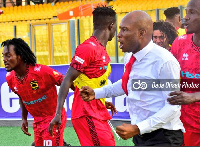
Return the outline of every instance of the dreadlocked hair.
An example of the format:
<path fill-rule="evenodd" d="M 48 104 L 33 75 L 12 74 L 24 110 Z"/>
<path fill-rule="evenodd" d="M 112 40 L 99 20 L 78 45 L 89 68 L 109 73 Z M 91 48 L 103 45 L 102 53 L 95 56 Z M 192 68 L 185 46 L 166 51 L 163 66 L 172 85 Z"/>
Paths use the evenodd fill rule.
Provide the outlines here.
<path fill-rule="evenodd" d="M 175 15 L 180 14 L 180 9 L 177 7 L 171 7 L 169 8 L 164 11 L 164 15 L 167 17 L 165 18 L 172 19 Z"/>
<path fill-rule="evenodd" d="M 172 45 L 173 41 L 178 37 L 178 33 L 174 26 L 168 22 L 160 21 L 156 22 L 154 22 L 153 25 L 153 30 L 159 30 L 165 34 L 166 35 L 170 45 Z"/>
<path fill-rule="evenodd" d="M 12 45 L 14 46 L 14 50 L 16 54 L 17 55 L 21 56 L 22 59 L 24 63 L 27 63 L 29 65 L 35 65 L 36 61 L 36 57 L 33 52 L 32 52 L 30 48 L 26 42 L 20 38 L 12 38 L 14 39 L 7 40 L 3 42 L 2 43 L 1 45 L 2 47 L 6 46 L 9 51 L 9 46 Z"/>
<path fill-rule="evenodd" d="M 113 7 L 108 7 L 103 5 L 101 6 L 96 7 L 92 13 L 93 13 L 93 18 L 94 30 L 97 29 L 103 29 L 108 25 L 112 23 L 115 23 L 116 21 L 116 12 L 111 8 Z"/>

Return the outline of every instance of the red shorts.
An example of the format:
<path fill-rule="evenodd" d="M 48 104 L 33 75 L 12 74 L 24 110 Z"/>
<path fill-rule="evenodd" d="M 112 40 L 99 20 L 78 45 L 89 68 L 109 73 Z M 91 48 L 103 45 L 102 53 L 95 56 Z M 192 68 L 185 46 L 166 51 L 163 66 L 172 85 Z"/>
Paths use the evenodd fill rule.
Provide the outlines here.
<path fill-rule="evenodd" d="M 114 136 L 110 127 L 107 120 L 99 120 L 95 118 L 93 118 L 89 116 L 84 116 L 76 119 L 72 119 L 72 123 L 80 142 L 81 146 L 115 146 L 115 141 Z"/>
<path fill-rule="evenodd" d="M 184 137 L 184 146 L 200 146 L 200 133 L 190 132 L 187 131 L 186 133 L 183 133 Z"/>
<path fill-rule="evenodd" d="M 45 119 L 40 122 L 34 122 L 33 125 L 34 134 L 35 146 L 63 146 L 63 135 L 65 127 L 67 121 L 66 116 L 66 111 L 62 111 L 62 122 L 59 128 L 58 132 L 56 132 L 56 126 L 54 126 L 53 134 L 53 138 L 48 131 L 49 123 L 51 122 L 52 118 L 53 117 L 47 118 Z"/>

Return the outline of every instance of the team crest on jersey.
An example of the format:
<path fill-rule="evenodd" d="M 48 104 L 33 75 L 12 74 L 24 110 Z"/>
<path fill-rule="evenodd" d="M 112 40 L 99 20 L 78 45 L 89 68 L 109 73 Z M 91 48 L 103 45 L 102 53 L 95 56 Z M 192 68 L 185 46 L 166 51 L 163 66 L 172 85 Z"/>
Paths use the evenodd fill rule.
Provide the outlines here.
<path fill-rule="evenodd" d="M 30 84 L 32 88 L 32 90 L 36 90 L 39 89 L 39 86 L 37 81 L 33 79 L 30 83 Z"/>
<path fill-rule="evenodd" d="M 53 71 L 54 76 L 57 77 L 59 76 L 59 73 L 55 71 Z"/>

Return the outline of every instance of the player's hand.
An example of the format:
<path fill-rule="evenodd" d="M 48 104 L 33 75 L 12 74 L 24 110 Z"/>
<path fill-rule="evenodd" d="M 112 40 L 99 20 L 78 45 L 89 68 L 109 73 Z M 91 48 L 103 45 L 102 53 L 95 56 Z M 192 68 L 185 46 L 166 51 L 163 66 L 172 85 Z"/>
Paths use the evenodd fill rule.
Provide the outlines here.
<path fill-rule="evenodd" d="M 121 126 L 117 126 L 116 129 L 117 134 L 123 139 L 126 140 L 136 135 L 140 134 L 140 131 L 137 125 L 127 124 L 123 123 Z"/>
<path fill-rule="evenodd" d="M 196 101 L 195 94 L 196 93 L 188 93 L 180 91 L 176 91 L 172 92 L 168 95 L 173 97 L 167 99 L 168 102 L 172 105 L 182 105 L 194 103 Z"/>
<path fill-rule="evenodd" d="M 31 136 L 31 135 L 28 131 L 28 121 L 26 120 L 22 120 L 21 129 L 24 133 L 25 134 L 29 136 Z"/>
<path fill-rule="evenodd" d="M 80 95 L 84 101 L 90 101 L 95 99 L 95 94 L 93 89 L 87 86 L 82 86 L 80 90 Z"/>
<path fill-rule="evenodd" d="M 57 125 L 56 130 L 57 131 L 58 131 L 61 124 L 61 114 L 56 114 L 54 118 L 53 118 L 49 124 L 48 130 L 51 136 L 53 136 L 53 130 L 55 125 Z"/>
<path fill-rule="evenodd" d="M 109 102 L 107 101 L 106 100 L 105 105 L 107 109 L 111 109 L 112 115 L 113 117 L 115 113 L 116 115 L 117 113 L 117 111 L 115 107 L 112 103 L 113 102 Z"/>

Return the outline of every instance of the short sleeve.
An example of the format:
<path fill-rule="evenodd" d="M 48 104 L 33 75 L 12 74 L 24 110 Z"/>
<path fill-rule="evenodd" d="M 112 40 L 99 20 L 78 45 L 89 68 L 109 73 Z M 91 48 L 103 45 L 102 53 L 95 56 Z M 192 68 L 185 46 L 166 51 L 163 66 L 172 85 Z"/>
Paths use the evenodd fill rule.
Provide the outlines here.
<path fill-rule="evenodd" d="M 55 70 L 50 67 L 43 65 L 42 68 L 43 72 L 45 72 L 44 76 L 45 76 L 44 78 L 50 78 L 51 80 L 53 85 L 57 85 L 60 86 L 64 78 L 64 75 L 59 72 Z M 46 75 L 48 76 L 46 77 L 45 75 Z M 49 79 L 48 80 L 49 82 Z"/>
<path fill-rule="evenodd" d="M 75 54 L 73 58 L 72 59 L 70 66 L 77 70 L 81 72 L 84 72 L 84 68 L 88 66 L 89 66 L 89 65 L 93 59 L 94 55 L 94 46 L 93 48 L 91 44 L 82 44 L 78 46 L 75 52 Z"/>

